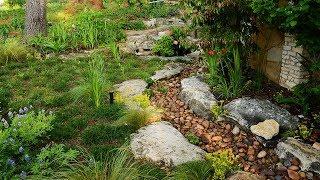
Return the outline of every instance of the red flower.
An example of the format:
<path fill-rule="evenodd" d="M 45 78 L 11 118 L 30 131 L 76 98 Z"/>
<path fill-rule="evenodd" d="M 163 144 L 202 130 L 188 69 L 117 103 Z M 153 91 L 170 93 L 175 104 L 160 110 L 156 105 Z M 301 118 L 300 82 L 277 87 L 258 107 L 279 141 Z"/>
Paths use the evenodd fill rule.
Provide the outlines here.
<path fill-rule="evenodd" d="M 208 53 L 209 56 L 212 56 L 217 54 L 218 53 L 214 50 L 209 50 Z"/>

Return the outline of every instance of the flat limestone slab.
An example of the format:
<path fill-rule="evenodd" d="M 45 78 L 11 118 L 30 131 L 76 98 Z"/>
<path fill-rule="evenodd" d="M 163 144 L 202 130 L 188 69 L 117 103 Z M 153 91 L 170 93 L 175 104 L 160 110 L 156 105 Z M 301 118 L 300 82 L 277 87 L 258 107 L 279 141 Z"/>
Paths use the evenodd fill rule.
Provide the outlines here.
<path fill-rule="evenodd" d="M 135 79 L 131 80 L 125 81 L 120 84 L 118 84 L 114 86 L 117 92 L 121 93 L 120 94 L 123 98 L 127 98 L 129 99 L 135 96 L 139 95 L 143 93 L 147 87 L 147 83 L 144 80 L 140 79 Z"/>
<path fill-rule="evenodd" d="M 150 78 L 154 81 L 162 80 L 163 79 L 167 79 L 179 74 L 180 74 L 183 69 L 184 69 L 183 64 L 179 63 L 168 63 L 164 68 L 164 69 L 157 71 L 156 71 L 155 75 L 154 75 Z"/>
<path fill-rule="evenodd" d="M 142 128 L 136 133 L 132 134 L 130 146 L 135 158 L 148 160 L 160 165 L 163 165 L 167 167 L 171 167 L 191 161 L 196 160 L 202 160 L 205 153 L 201 148 L 190 143 L 188 141 L 183 135 L 168 122 L 160 121 L 162 122 L 157 122 Z"/>

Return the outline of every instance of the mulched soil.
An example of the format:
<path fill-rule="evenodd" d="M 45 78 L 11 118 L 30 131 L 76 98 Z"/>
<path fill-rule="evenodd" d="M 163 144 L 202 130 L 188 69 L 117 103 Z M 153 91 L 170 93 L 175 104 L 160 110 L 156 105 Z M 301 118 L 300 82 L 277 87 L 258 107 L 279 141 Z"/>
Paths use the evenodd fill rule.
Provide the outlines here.
<path fill-rule="evenodd" d="M 169 121 L 184 135 L 189 132 L 193 133 L 201 139 L 200 147 L 208 152 L 212 152 L 225 149 L 231 149 L 238 159 L 241 168 L 245 171 L 261 175 L 269 179 L 281 178 L 286 179 L 290 179 L 289 176 L 293 178 L 307 179 L 305 175 L 311 175 L 304 172 L 299 172 L 299 161 L 293 158 L 291 162 L 284 163 L 286 167 L 279 164 L 279 160 L 273 149 L 266 148 L 251 134 L 241 130 L 237 133 L 234 132 L 235 125 L 228 122 L 213 122 L 197 116 L 181 101 L 179 97 L 181 84 L 180 83 L 182 79 L 188 77 L 192 74 L 199 72 L 201 68 L 190 65 L 187 65 L 184 71 L 178 76 L 166 80 L 160 81 L 151 86 L 155 96 L 151 99 L 152 104 L 162 108 L 165 112 L 162 120 Z M 166 93 L 157 91 L 162 88 L 167 88 L 168 92 Z M 272 89 L 271 85 L 268 89 Z M 267 97 L 270 93 L 266 93 Z"/>

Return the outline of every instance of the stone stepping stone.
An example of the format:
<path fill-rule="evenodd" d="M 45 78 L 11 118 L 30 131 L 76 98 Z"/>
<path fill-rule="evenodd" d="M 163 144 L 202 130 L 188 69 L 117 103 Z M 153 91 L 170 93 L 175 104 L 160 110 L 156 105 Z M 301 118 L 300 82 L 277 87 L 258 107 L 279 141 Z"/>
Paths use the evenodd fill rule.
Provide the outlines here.
<path fill-rule="evenodd" d="M 132 99 L 134 97 L 138 95 L 141 95 L 146 89 L 148 85 L 144 80 L 140 79 L 135 79 L 131 80 L 125 81 L 120 84 L 114 85 L 114 87 L 116 90 L 116 91 L 120 93 L 121 97 L 128 99 Z"/>
<path fill-rule="evenodd" d="M 160 121 L 162 122 L 157 122 L 142 128 L 137 131 L 139 132 L 132 134 L 131 138 L 130 147 L 136 159 L 145 159 L 160 165 L 163 165 L 167 167 L 171 167 L 179 165 L 190 161 L 199 160 L 203 160 L 204 158 L 205 151 L 201 149 L 201 148 L 190 143 L 188 141 L 183 135 L 168 122 Z"/>
<path fill-rule="evenodd" d="M 192 111 L 198 115 L 203 117 L 206 118 L 210 118 L 211 116 L 211 110 L 212 106 L 216 104 L 217 102 L 216 98 L 214 96 L 210 91 L 210 87 L 205 83 L 201 80 L 201 77 L 191 77 L 189 78 L 183 79 L 181 82 L 181 87 L 182 89 L 180 95 L 181 100 L 189 106 Z"/>
<path fill-rule="evenodd" d="M 154 81 L 156 81 L 164 79 L 168 79 L 176 75 L 180 74 L 183 69 L 184 69 L 183 64 L 179 63 L 170 63 L 166 65 L 165 65 L 164 69 L 157 71 L 156 71 L 155 75 L 154 75 L 150 78 Z"/>
<path fill-rule="evenodd" d="M 141 59 L 146 60 L 158 59 L 162 61 L 178 61 L 187 62 L 191 62 L 193 58 L 188 56 L 175 56 L 171 57 L 159 56 L 148 55 L 146 56 L 140 56 Z"/>

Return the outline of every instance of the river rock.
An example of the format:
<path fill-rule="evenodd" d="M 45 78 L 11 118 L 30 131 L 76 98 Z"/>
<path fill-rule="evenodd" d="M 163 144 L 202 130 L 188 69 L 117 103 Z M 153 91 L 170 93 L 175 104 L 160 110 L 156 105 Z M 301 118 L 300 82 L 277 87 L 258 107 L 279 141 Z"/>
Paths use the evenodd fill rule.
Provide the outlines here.
<path fill-rule="evenodd" d="M 278 143 L 276 150 L 277 155 L 282 159 L 291 159 L 292 156 L 299 159 L 300 163 L 300 167 L 302 171 L 311 171 L 320 174 L 320 151 L 312 147 L 311 145 L 303 143 L 296 139 L 292 138 L 288 138 L 286 141 Z"/>
<path fill-rule="evenodd" d="M 201 148 L 190 143 L 188 141 L 178 130 L 173 127 L 170 123 L 161 121 L 162 122 L 157 122 L 142 128 L 136 133 L 132 135 L 131 140 L 130 146 L 135 158 L 142 159 L 146 159 L 151 161 L 157 164 L 167 166 L 165 167 L 170 167 L 185 163 L 189 161 L 199 160 L 203 160 L 205 152 Z"/>
<path fill-rule="evenodd" d="M 228 117 L 232 120 L 236 122 L 240 125 L 245 129 L 249 130 L 251 126 L 255 125 L 267 119 L 273 119 L 279 123 L 280 129 L 287 130 L 292 130 L 298 128 L 298 118 L 293 116 L 286 110 L 274 104 L 267 100 L 262 100 L 246 97 L 242 98 L 236 99 L 225 105 L 224 107 L 229 113 Z"/>
<path fill-rule="evenodd" d="M 269 140 L 271 139 L 279 133 L 279 126 L 278 122 L 272 119 L 268 119 L 270 120 L 266 120 L 250 127 L 251 132 L 254 134 L 264 138 L 264 139 Z"/>
<path fill-rule="evenodd" d="M 154 75 L 150 78 L 154 81 L 157 81 L 163 79 L 171 78 L 171 77 L 176 75 L 180 73 L 184 69 L 183 64 L 179 63 L 171 63 L 167 64 L 164 68 L 164 69 L 157 71 L 156 71 L 155 75 Z"/>
<path fill-rule="evenodd" d="M 183 101 L 187 104 L 194 113 L 205 118 L 210 118 L 211 116 L 211 107 L 217 103 L 217 101 L 213 94 L 210 91 L 210 89 L 208 85 L 201 80 L 201 77 L 192 77 L 184 79 L 181 82 L 181 88 L 182 88 L 180 96 L 182 100 Z"/>

